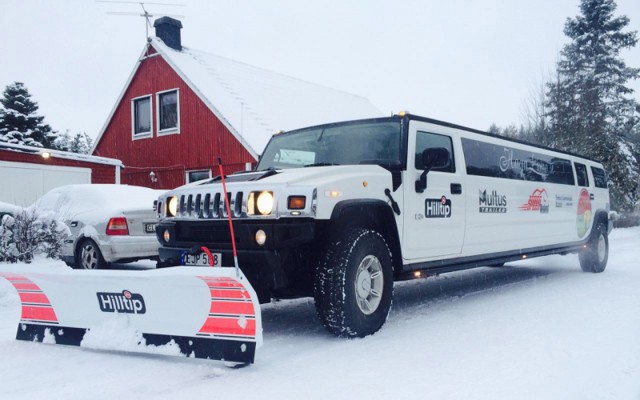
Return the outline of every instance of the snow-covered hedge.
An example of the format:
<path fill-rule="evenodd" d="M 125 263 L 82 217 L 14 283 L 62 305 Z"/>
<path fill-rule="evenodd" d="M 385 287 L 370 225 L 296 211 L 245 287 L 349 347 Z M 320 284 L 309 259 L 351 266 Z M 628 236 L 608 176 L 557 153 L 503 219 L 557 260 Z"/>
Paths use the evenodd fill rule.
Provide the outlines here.
<path fill-rule="evenodd" d="M 40 214 L 34 209 L 25 209 L 13 215 L 3 215 L 0 224 L 0 262 L 30 262 L 36 254 L 42 254 L 49 258 L 58 258 L 64 241 L 70 234 L 68 227 L 63 223 L 48 215 Z"/>

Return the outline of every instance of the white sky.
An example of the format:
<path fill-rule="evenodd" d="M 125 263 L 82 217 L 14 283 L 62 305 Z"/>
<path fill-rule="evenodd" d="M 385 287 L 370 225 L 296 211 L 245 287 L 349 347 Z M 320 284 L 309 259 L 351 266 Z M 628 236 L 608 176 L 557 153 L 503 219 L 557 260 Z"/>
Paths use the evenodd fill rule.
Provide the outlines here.
<path fill-rule="evenodd" d="M 152 12 L 184 15 L 182 37 L 185 46 L 214 53 L 288 75 L 367 97 L 381 110 L 390 113 L 408 109 L 412 113 L 486 130 L 493 121 L 501 126 L 521 122 L 523 106 L 529 95 L 553 69 L 560 49 L 567 39 L 562 32 L 565 20 L 578 14 L 578 0 L 547 0 L 527 1 L 499 0 L 351 0 L 278 0 L 262 1 L 232 0 L 168 0 L 186 7 L 146 5 Z M 0 0 L 0 90 L 14 81 L 24 82 L 40 106 L 40 112 L 55 130 L 85 131 L 91 136 L 97 136 L 123 87 L 145 43 L 144 19 L 140 17 L 107 15 L 109 11 L 139 12 L 138 4 L 103 3 L 86 0 L 37 1 L 33 0 Z M 625 14 L 632 20 L 627 30 L 640 30 L 640 0 L 618 0 L 618 15 Z M 640 67 L 640 46 L 622 55 L 629 66 Z M 640 81 L 631 85 L 640 92 Z"/>

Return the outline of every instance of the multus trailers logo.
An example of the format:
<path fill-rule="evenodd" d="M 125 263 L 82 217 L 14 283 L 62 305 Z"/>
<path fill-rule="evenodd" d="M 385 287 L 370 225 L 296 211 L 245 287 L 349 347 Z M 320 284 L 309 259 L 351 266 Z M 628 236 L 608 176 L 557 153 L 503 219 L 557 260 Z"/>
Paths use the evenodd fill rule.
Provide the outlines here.
<path fill-rule="evenodd" d="M 451 200 L 443 196 L 439 199 L 425 199 L 425 218 L 450 218 L 452 210 Z"/>
<path fill-rule="evenodd" d="M 479 213 L 507 213 L 507 199 L 506 195 L 499 195 L 497 191 L 493 190 L 489 193 L 487 193 L 487 190 L 479 191 Z"/>
<path fill-rule="evenodd" d="M 146 314 L 146 306 L 142 295 L 133 293 L 127 290 L 124 290 L 120 293 L 112 293 L 98 292 L 97 296 L 100 308 L 102 312 L 115 312 L 119 313 L 142 314 Z"/>

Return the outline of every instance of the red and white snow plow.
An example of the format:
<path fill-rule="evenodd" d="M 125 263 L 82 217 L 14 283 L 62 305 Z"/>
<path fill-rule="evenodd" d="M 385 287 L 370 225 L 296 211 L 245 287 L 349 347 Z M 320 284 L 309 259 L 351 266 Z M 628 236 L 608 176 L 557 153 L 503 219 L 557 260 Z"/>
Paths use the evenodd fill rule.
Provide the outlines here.
<path fill-rule="evenodd" d="M 1 265 L 0 277 L 7 279 L 18 292 L 22 306 L 16 339 L 77 346 L 107 350 L 153 353 L 219 360 L 242 364 L 254 363 L 256 349 L 262 344 L 262 330 L 260 309 L 255 292 L 240 270 L 233 268 L 181 267 L 141 271 L 81 271 L 64 268 L 17 268 L 11 265 Z"/>

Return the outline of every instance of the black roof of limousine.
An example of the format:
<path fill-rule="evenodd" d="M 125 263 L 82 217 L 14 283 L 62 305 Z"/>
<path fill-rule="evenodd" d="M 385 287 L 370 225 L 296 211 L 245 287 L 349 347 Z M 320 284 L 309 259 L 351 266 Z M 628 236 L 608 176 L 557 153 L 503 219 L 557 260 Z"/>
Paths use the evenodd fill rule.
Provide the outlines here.
<path fill-rule="evenodd" d="M 318 128 L 328 127 L 340 125 L 361 123 L 366 122 L 378 122 L 402 120 L 415 120 L 451 128 L 458 129 L 477 134 L 529 146 L 572 156 L 598 163 L 602 163 L 598 161 L 579 154 L 553 148 L 513 138 L 506 137 L 475 129 L 447 122 L 420 116 L 406 113 L 405 115 L 395 115 L 387 117 L 374 118 L 336 122 L 306 127 L 280 133 L 283 134 L 294 133 L 300 131 Z"/>

